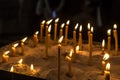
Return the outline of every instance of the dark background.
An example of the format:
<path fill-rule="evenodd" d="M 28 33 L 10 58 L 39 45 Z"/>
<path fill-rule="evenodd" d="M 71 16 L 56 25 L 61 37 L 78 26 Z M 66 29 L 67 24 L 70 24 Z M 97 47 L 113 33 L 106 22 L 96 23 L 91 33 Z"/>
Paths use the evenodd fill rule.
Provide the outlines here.
<path fill-rule="evenodd" d="M 90 22 L 94 28 L 94 40 L 97 41 L 102 41 L 103 38 L 106 38 L 106 33 L 107 29 L 112 28 L 114 23 L 118 24 L 118 32 L 120 31 L 119 27 L 120 23 L 119 24 L 120 18 L 120 0 L 41 0 L 39 1 L 43 1 L 41 5 L 39 6 L 43 6 L 40 9 L 40 13 L 38 14 L 37 15 L 36 10 L 39 0 L 4 0 L 0 0 L 0 46 L 3 46 L 7 44 L 22 38 L 26 36 L 30 36 L 31 35 L 37 30 L 39 30 L 39 24 L 43 19 L 48 20 L 51 18 L 53 18 L 52 14 L 52 11 L 56 10 L 56 17 L 54 17 L 54 18 L 59 17 L 60 19 L 59 25 L 64 22 L 66 22 L 69 18 L 71 21 L 69 31 L 69 35 L 70 39 L 72 36 L 72 32 L 75 25 L 78 21 L 81 24 L 83 24 L 83 30 L 84 40 L 87 40 L 87 23 Z M 100 8 L 100 12 L 99 12 L 101 16 L 100 16 L 102 23 L 103 24 L 99 25 L 98 20 L 98 15 L 97 11 L 99 7 Z M 59 6 L 61 2 L 62 6 L 60 9 Z M 45 1 L 46 1 L 48 2 L 47 6 Z M 111 41 L 114 42 L 114 40 Z M 52 32 L 53 34 L 53 31 Z M 120 35 L 119 36 L 120 38 Z"/>

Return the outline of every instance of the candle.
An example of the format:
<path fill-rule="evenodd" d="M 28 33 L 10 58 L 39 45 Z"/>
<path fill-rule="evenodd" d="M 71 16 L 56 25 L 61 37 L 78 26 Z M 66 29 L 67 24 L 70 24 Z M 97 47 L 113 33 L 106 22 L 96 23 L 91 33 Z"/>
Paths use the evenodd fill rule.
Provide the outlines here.
<path fill-rule="evenodd" d="M 24 43 L 27 39 L 27 37 L 26 37 L 22 39 L 20 44 L 21 48 L 21 54 L 24 55 Z"/>
<path fill-rule="evenodd" d="M 12 56 L 16 56 L 16 47 L 20 44 L 17 43 L 13 45 L 12 46 L 11 48 Z"/>
<path fill-rule="evenodd" d="M 23 60 L 24 59 L 20 59 L 18 62 L 18 66 L 21 67 L 23 66 L 23 62 L 22 64 Z"/>
<path fill-rule="evenodd" d="M 102 43 L 102 54 L 104 54 L 105 48 L 105 40 L 103 38 Z"/>
<path fill-rule="evenodd" d="M 38 44 L 38 35 L 39 31 L 36 31 L 34 35 L 33 36 L 34 46 L 36 47 Z"/>
<path fill-rule="evenodd" d="M 90 32 L 91 34 L 90 29 L 90 24 L 89 22 L 87 26 L 88 30 L 88 46 L 89 44 L 90 40 L 89 42 L 90 38 L 89 40 L 90 36 Z"/>
<path fill-rule="evenodd" d="M 73 42 L 75 48 L 76 45 L 76 29 L 77 29 L 79 24 L 77 23 L 74 29 L 73 34 Z"/>
<path fill-rule="evenodd" d="M 48 46 L 50 46 L 50 42 L 51 38 L 50 40 L 51 34 L 50 35 L 51 29 L 51 24 L 48 29 L 48 39 L 47 37 L 48 41 L 47 40 L 48 44 L 47 42 Z"/>
<path fill-rule="evenodd" d="M 72 73 L 71 67 L 72 69 L 71 65 L 72 61 L 71 63 L 73 51 L 71 48 L 70 54 L 67 56 L 66 57 L 67 61 L 68 59 L 68 71 L 67 75 L 70 77 L 72 77 L 73 74 Z"/>
<path fill-rule="evenodd" d="M 107 63 L 106 66 L 106 70 L 104 72 L 105 76 L 105 80 L 110 80 L 110 63 Z"/>
<path fill-rule="evenodd" d="M 65 25 L 65 23 L 64 23 L 61 25 L 59 37 L 61 37 L 63 34 L 63 28 Z"/>
<path fill-rule="evenodd" d="M 68 27 L 70 23 L 70 21 L 69 19 L 66 23 L 65 32 L 65 45 L 67 45 L 67 41 L 68 35 Z"/>
<path fill-rule="evenodd" d="M 15 72 L 13 65 L 10 70 L 10 72 Z"/>
<path fill-rule="evenodd" d="M 117 25 L 115 24 L 114 23 L 113 30 L 114 28 L 113 32 L 113 36 L 115 40 L 115 55 L 114 53 L 115 56 L 118 55 L 118 36 L 117 29 Z"/>
<path fill-rule="evenodd" d="M 106 63 L 109 58 L 109 54 L 107 53 L 105 53 L 103 57 L 102 64 L 102 74 L 104 74 L 105 67 Z"/>
<path fill-rule="evenodd" d="M 110 55 L 111 43 L 111 29 L 108 29 L 107 33 L 108 35 L 108 52 Z"/>
<path fill-rule="evenodd" d="M 32 63 L 30 66 L 30 71 L 31 75 L 33 75 L 37 73 L 38 72 L 34 69 L 34 65 Z"/>
<path fill-rule="evenodd" d="M 2 62 L 3 62 L 7 63 L 9 59 L 8 53 L 11 51 L 7 51 L 3 53 L 2 58 Z"/>
<path fill-rule="evenodd" d="M 91 33 L 89 35 L 89 56 L 88 65 L 92 65 L 92 50 L 93 38 L 93 27 L 91 27 Z"/>
<path fill-rule="evenodd" d="M 60 55 L 61 49 L 61 43 L 63 39 L 63 37 L 62 35 L 58 41 L 58 80 L 62 80 L 60 78 L 61 67 L 60 63 L 61 65 L 61 53 Z"/>
<path fill-rule="evenodd" d="M 76 47 L 76 54 L 78 54 L 79 50 L 79 49 L 80 48 L 78 44 Z"/>
<path fill-rule="evenodd" d="M 79 32 L 79 43 L 78 43 L 81 51 L 82 49 L 82 25 L 80 25 Z"/>
<path fill-rule="evenodd" d="M 59 24 L 57 24 L 59 20 L 59 19 L 58 17 L 55 21 L 54 33 L 54 40 L 56 43 L 57 31 L 57 25 Z"/>
<path fill-rule="evenodd" d="M 40 28 L 40 41 L 42 41 L 43 37 L 43 32 L 45 21 L 44 19 L 41 23 Z"/>

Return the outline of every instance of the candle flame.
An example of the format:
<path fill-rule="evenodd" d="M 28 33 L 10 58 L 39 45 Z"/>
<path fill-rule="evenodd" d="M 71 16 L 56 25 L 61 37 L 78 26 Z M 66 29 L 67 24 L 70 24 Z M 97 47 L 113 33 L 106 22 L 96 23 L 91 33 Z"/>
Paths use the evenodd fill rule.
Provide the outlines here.
<path fill-rule="evenodd" d="M 88 30 L 90 30 L 90 24 L 89 22 L 87 26 Z"/>
<path fill-rule="evenodd" d="M 108 35 L 111 35 L 111 29 L 108 29 L 107 32 Z"/>
<path fill-rule="evenodd" d="M 4 55 L 8 55 L 9 52 L 10 54 L 10 51 L 6 51 L 4 54 Z"/>
<path fill-rule="evenodd" d="M 48 29 L 49 34 L 51 31 L 51 24 Z"/>
<path fill-rule="evenodd" d="M 20 64 L 22 64 L 23 60 L 24 59 L 21 59 L 17 62 Z"/>
<path fill-rule="evenodd" d="M 80 25 L 79 31 L 82 32 L 82 25 Z"/>
<path fill-rule="evenodd" d="M 93 27 L 91 27 L 91 32 L 93 32 Z"/>
<path fill-rule="evenodd" d="M 69 19 L 66 23 L 68 26 L 70 22 L 70 21 Z"/>
<path fill-rule="evenodd" d="M 26 37 L 22 39 L 22 42 L 25 42 L 27 39 L 27 37 Z"/>
<path fill-rule="evenodd" d="M 113 28 L 116 29 L 117 29 L 117 24 L 114 24 Z"/>
<path fill-rule="evenodd" d="M 71 58 L 73 53 L 73 49 L 71 49 L 69 55 L 70 59 Z"/>
<path fill-rule="evenodd" d="M 30 70 L 33 71 L 34 69 L 34 65 L 32 63 L 30 66 Z"/>
<path fill-rule="evenodd" d="M 111 56 L 107 53 L 105 53 L 103 57 L 103 60 L 106 60 Z"/>
<path fill-rule="evenodd" d="M 55 21 L 56 24 L 59 20 L 59 19 L 58 17 Z"/>
<path fill-rule="evenodd" d="M 40 23 L 43 24 L 45 23 L 45 20 L 44 20 Z"/>
<path fill-rule="evenodd" d="M 79 45 L 77 45 L 76 48 L 76 52 L 79 51 Z"/>
<path fill-rule="evenodd" d="M 110 69 L 110 63 L 107 63 L 106 66 L 106 70 L 109 71 Z"/>
<path fill-rule="evenodd" d="M 38 35 L 39 31 L 37 31 L 36 30 L 35 35 Z"/>
<path fill-rule="evenodd" d="M 63 36 L 61 36 L 58 41 L 58 43 L 61 43 L 63 39 Z"/>
<path fill-rule="evenodd" d="M 65 24 L 64 22 L 61 26 L 62 29 L 65 25 Z"/>
<path fill-rule="evenodd" d="M 52 19 L 48 21 L 45 23 L 48 25 L 54 20 Z"/>
<path fill-rule="evenodd" d="M 105 40 L 103 39 L 102 43 L 102 47 L 105 47 Z"/>
<path fill-rule="evenodd" d="M 13 45 L 13 47 L 17 47 L 18 45 L 18 43 L 17 43 Z"/>
<path fill-rule="evenodd" d="M 76 30 L 77 29 L 79 24 L 77 23 L 74 29 Z"/>
<path fill-rule="evenodd" d="M 14 67 L 12 66 L 10 70 L 10 72 L 14 72 Z"/>

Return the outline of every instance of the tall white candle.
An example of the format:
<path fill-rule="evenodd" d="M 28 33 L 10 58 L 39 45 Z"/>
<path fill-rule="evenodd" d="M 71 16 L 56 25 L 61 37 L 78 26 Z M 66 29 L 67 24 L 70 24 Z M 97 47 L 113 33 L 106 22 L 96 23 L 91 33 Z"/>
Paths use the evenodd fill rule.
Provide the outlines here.
<path fill-rule="evenodd" d="M 54 40 L 56 43 L 57 33 L 57 27 L 59 19 L 58 17 L 55 21 L 54 33 Z"/>
<path fill-rule="evenodd" d="M 110 54 L 111 46 L 111 29 L 108 29 L 107 33 L 108 35 L 108 48 L 107 46 L 108 50 L 109 55 Z"/>

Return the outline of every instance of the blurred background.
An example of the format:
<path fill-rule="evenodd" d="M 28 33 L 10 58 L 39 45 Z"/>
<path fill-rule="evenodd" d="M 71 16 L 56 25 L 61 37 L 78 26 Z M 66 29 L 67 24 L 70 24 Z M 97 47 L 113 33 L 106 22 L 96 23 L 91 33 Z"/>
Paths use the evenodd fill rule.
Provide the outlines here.
<path fill-rule="evenodd" d="M 97 41 L 102 41 L 103 38 L 106 38 L 107 32 L 106 34 L 107 29 L 111 28 L 112 30 L 114 24 L 116 23 L 118 26 L 118 33 L 120 30 L 119 31 L 120 19 L 120 0 L 0 0 L 0 46 L 3 46 L 12 42 L 23 38 L 23 37 L 32 35 L 36 30 L 39 30 L 39 25 L 40 23 L 43 19 L 48 20 L 52 18 L 55 19 L 58 17 L 60 18 L 59 26 L 62 23 L 67 21 L 68 19 L 71 20 L 70 24 L 69 37 L 72 38 L 72 31 L 74 27 L 77 22 L 83 25 L 83 35 L 84 40 L 87 40 L 87 23 L 90 22 L 93 27 L 94 25 L 94 40 Z M 119 37 L 120 39 L 120 35 L 118 35 Z M 53 34 L 53 29 L 52 32 Z"/>

